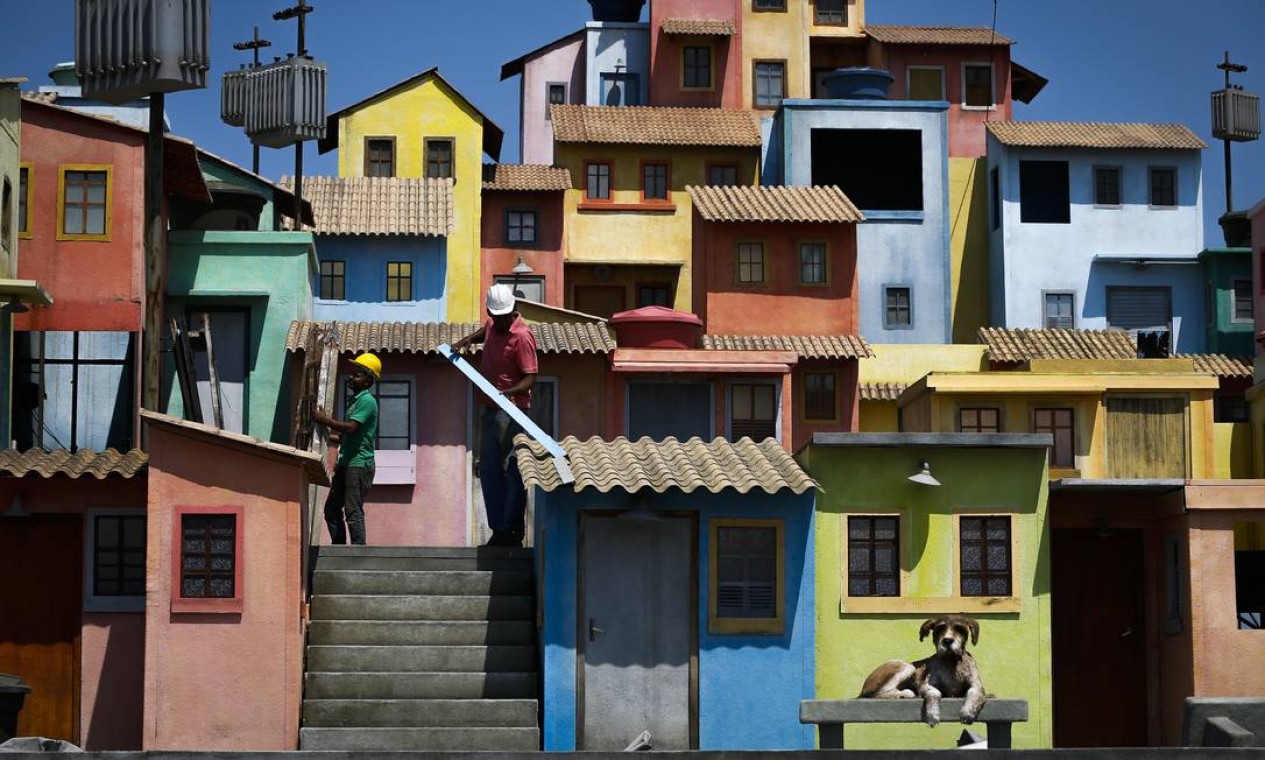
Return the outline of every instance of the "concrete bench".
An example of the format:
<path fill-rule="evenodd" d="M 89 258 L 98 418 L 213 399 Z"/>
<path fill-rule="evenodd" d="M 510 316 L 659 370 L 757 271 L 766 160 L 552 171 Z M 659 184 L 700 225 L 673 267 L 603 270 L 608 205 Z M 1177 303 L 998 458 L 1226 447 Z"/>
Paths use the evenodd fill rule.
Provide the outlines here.
<path fill-rule="evenodd" d="M 921 699 L 850 699 L 846 700 L 801 700 L 800 723 L 818 725 L 820 749 L 844 749 L 844 725 L 851 723 L 923 723 Z M 1027 722 L 1029 713 L 1027 700 L 1019 699 L 989 699 L 981 709 L 976 721 L 987 725 L 988 748 L 1012 748 L 1011 725 L 1015 722 Z M 942 699 L 940 703 L 942 722 L 957 722 L 964 699 Z"/>

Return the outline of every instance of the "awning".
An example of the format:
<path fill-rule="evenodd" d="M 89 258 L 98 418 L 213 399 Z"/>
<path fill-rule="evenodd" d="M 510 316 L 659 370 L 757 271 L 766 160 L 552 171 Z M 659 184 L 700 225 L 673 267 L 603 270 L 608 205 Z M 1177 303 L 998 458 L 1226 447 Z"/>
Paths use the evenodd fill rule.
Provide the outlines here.
<path fill-rule="evenodd" d="M 0 297 L 6 297 L 10 300 L 16 300 L 21 302 L 39 306 L 47 306 L 52 305 L 53 299 L 35 280 L 0 279 Z"/>

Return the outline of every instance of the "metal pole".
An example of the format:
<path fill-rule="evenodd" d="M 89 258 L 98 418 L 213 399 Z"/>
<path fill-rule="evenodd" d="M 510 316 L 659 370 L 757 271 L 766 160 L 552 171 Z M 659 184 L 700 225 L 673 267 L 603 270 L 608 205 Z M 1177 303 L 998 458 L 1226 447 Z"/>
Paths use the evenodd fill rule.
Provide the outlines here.
<path fill-rule="evenodd" d="M 260 57 L 259 52 L 260 46 L 259 28 L 256 24 L 253 28 L 253 66 L 257 69 L 260 64 Z M 260 163 L 261 151 L 260 146 L 252 141 L 252 170 L 257 176 L 260 172 Z"/>
<path fill-rule="evenodd" d="M 294 229 L 300 231 L 303 227 L 302 204 L 303 163 L 304 157 L 304 141 L 300 140 L 295 144 L 295 190 Z M 296 52 L 298 57 L 302 58 L 307 55 L 306 44 L 306 16 L 308 11 L 306 7 L 306 0 L 298 0 L 298 35 Z"/>
<path fill-rule="evenodd" d="M 165 94 L 160 92 L 149 95 L 149 128 L 146 145 L 144 195 L 144 249 L 146 280 L 145 314 L 143 328 L 142 392 L 141 397 L 142 408 L 158 411 L 161 358 L 161 344 L 165 282 L 164 232 L 162 215 L 164 194 L 163 169 Z"/>

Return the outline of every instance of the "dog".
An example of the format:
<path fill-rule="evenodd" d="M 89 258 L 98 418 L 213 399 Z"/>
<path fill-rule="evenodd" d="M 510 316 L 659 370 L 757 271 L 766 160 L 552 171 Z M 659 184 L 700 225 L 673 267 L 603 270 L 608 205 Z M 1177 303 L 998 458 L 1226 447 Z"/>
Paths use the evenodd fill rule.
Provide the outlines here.
<path fill-rule="evenodd" d="M 976 662 L 966 648 L 968 635 L 972 645 L 979 643 L 979 623 L 973 619 L 962 615 L 951 615 L 925 620 L 920 629 L 919 641 L 923 641 L 931 633 L 935 645 L 935 655 L 911 663 L 893 659 L 878 667 L 865 679 L 859 698 L 893 699 L 922 697 L 923 701 L 923 716 L 927 726 L 934 727 L 940 722 L 940 698 L 965 698 L 959 717 L 962 724 L 972 724 L 987 699 Z"/>

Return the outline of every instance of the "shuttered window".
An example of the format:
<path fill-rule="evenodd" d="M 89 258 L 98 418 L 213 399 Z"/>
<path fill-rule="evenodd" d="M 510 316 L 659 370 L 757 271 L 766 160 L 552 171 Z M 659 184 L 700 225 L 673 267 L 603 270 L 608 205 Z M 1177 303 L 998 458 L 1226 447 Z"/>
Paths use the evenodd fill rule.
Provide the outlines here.
<path fill-rule="evenodd" d="M 1188 478 L 1187 451 L 1187 399 L 1183 397 L 1125 397 L 1106 397 L 1106 453 L 1108 478 Z"/>
<path fill-rule="evenodd" d="M 1075 329 L 1074 304 L 1074 293 L 1058 293 L 1050 292 L 1044 294 L 1044 327 L 1048 329 Z"/>
<path fill-rule="evenodd" d="M 982 517 L 961 517 L 959 526 L 960 540 L 960 572 L 962 596 L 1012 597 L 1012 529 L 1010 516 L 986 516 Z"/>
<path fill-rule="evenodd" d="M 1171 330 L 1171 287 L 1136 287 L 1114 286 L 1107 288 L 1107 322 L 1110 327 L 1127 330 L 1134 333 L 1141 332 L 1155 332 L 1166 333 Z"/>
<path fill-rule="evenodd" d="M 973 406 L 959 409 L 959 432 L 982 433 L 1001 433 L 1000 410 L 992 407 L 974 408 Z"/>
<path fill-rule="evenodd" d="M 806 373 L 804 379 L 804 418 L 810 420 L 835 420 L 837 403 L 836 396 L 836 377 L 834 373 Z"/>
<path fill-rule="evenodd" d="M 899 516 L 848 516 L 847 521 L 847 595 L 855 597 L 895 597 L 900 595 Z"/>
<path fill-rule="evenodd" d="M 715 617 L 719 619 L 729 618 L 746 619 L 771 619 L 780 617 L 781 602 L 779 595 L 782 572 L 780 565 L 781 523 L 776 521 L 760 522 L 752 521 L 733 524 L 721 523 L 714 525 L 715 579 Z"/>
<path fill-rule="evenodd" d="M 730 436 L 733 441 L 743 437 L 748 437 L 755 441 L 761 441 L 770 438 L 777 438 L 778 387 L 774 385 L 765 383 L 736 383 L 731 386 Z"/>

